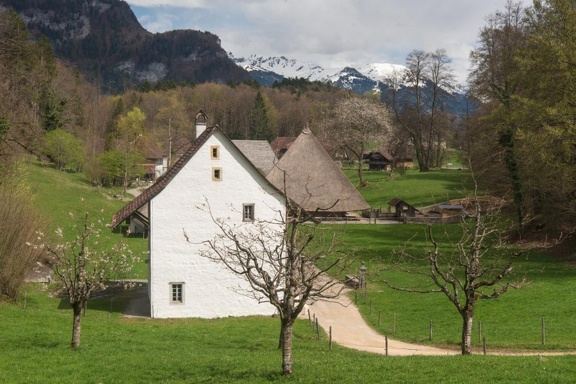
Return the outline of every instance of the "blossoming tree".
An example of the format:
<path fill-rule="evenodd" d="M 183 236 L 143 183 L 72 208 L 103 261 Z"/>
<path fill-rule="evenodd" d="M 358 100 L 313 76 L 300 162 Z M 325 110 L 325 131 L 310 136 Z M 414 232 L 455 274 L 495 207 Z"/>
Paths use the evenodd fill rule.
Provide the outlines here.
<path fill-rule="evenodd" d="M 131 270 L 133 262 L 132 254 L 124 242 L 120 242 L 111 247 L 104 246 L 101 237 L 103 225 L 101 221 L 95 223 L 89 221 L 89 213 L 85 212 L 81 226 L 73 226 L 78 231 L 73 241 L 64 241 L 64 232 L 59 228 L 56 233 L 61 242 L 54 247 L 47 247 L 49 252 L 55 256 L 53 270 L 56 277 L 62 284 L 68 296 L 70 304 L 73 310 L 73 325 L 71 347 L 76 349 L 80 344 L 81 322 L 82 309 L 86 304 L 93 293 L 105 289 L 112 280 L 116 279 L 122 281 Z"/>

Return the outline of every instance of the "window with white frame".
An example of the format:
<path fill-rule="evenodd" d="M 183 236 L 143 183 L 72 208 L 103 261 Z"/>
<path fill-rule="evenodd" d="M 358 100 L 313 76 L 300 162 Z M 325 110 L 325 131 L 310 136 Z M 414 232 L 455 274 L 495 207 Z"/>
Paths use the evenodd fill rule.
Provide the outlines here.
<path fill-rule="evenodd" d="M 248 222 L 254 221 L 255 217 L 255 213 L 254 204 L 243 204 L 243 221 L 250 221 Z"/>
<path fill-rule="evenodd" d="M 172 283 L 170 284 L 171 294 L 171 303 L 178 304 L 183 304 L 184 293 L 183 289 L 185 284 L 181 283 Z"/>

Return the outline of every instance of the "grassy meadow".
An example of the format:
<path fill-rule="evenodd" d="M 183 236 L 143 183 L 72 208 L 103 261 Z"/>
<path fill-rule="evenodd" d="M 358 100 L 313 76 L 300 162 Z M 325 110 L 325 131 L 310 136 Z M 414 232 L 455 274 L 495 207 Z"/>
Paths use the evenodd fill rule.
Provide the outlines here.
<path fill-rule="evenodd" d="M 69 349 L 73 314 L 66 300 L 49 295 L 52 289 L 41 284 L 28 284 L 17 304 L 0 301 L 0 383 L 234 383 L 298 382 L 303 383 L 432 383 L 569 383 L 576 377 L 576 356 L 489 356 L 388 357 L 355 351 L 336 346 L 329 350 L 326 334 L 319 339 L 305 319 L 296 323 L 294 339 L 294 375 L 287 377 L 280 376 L 281 353 L 276 349 L 279 329 L 278 319 L 263 317 L 164 320 L 125 318 L 121 314 L 130 292 L 91 301 L 83 323 L 81 347 L 77 350 Z M 421 295 L 393 291 L 383 284 L 384 277 L 400 284 L 411 284 L 409 278 L 395 272 L 382 270 L 400 247 L 407 244 L 415 253 L 427 249 L 423 225 L 373 225 L 356 224 L 337 227 L 350 253 L 359 258 L 348 273 L 356 273 L 362 260 L 368 268 L 366 301 L 359 292 L 358 304 L 365 318 L 379 331 L 396 339 L 458 349 L 461 320 L 446 298 L 438 294 Z M 576 266 L 569 257 L 560 259 L 550 254 L 530 252 L 522 256 L 515 267 L 515 276 L 527 278 L 530 283 L 520 290 L 509 292 L 497 300 L 479 302 L 475 318 L 482 321 L 482 336 L 486 338 L 488 351 L 576 351 L 576 323 L 573 318 L 576 301 Z M 49 167 L 31 162 L 28 175 L 39 205 L 51 219 L 53 227 L 71 228 L 68 212 L 81 212 L 87 206 L 108 222 L 112 214 L 125 203 L 113 198 L 118 191 L 94 188 L 81 175 L 61 173 Z M 369 184 L 362 192 L 374 207 L 385 204 L 394 196 L 400 197 L 417 206 L 424 206 L 456 196 L 468 182 L 465 171 L 434 171 L 421 175 L 414 172 L 385 181 L 386 173 L 367 173 Z M 145 259 L 146 240 L 128 237 L 129 245 Z M 146 277 L 145 263 L 135 268 L 134 277 Z M 453 233 L 458 226 L 437 226 L 435 231 Z M 542 346 L 541 333 L 542 316 L 546 325 L 546 344 Z M 121 240 L 122 234 L 113 234 L 112 241 Z M 480 346 L 475 328 L 474 340 L 476 347 Z M 433 324 L 433 339 L 429 333 L 430 320 Z"/>
<path fill-rule="evenodd" d="M 362 195 L 372 208 L 380 208 L 385 211 L 388 207 L 388 203 L 392 198 L 397 197 L 418 208 L 424 207 L 447 201 L 447 200 L 464 196 L 471 190 L 473 186 L 468 172 L 461 170 L 446 170 L 445 169 L 422 173 L 415 170 L 408 170 L 404 176 L 395 172 L 391 177 L 385 172 L 373 172 L 365 171 L 364 176 L 369 184 L 361 189 Z M 360 184 L 356 169 L 345 169 L 344 172 L 356 187 Z"/>
<path fill-rule="evenodd" d="M 117 195 L 122 195 L 123 188 L 100 188 L 92 186 L 86 178 L 84 174 L 61 172 L 50 165 L 34 161 L 29 163 L 27 167 L 27 179 L 32 188 L 36 204 L 47 219 L 49 227 L 48 236 L 52 236 L 57 228 L 62 228 L 66 240 L 74 238 L 76 231 L 74 227 L 82 218 L 84 212 L 88 212 L 90 221 L 102 220 L 103 226 L 111 222 L 112 215 L 124 206 L 127 202 L 113 197 Z M 126 241 L 133 253 L 141 260 L 134 265 L 131 278 L 147 278 L 147 264 L 143 263 L 147 258 L 148 244 L 139 237 L 125 237 L 120 233 L 110 233 L 109 239 L 101 238 L 102 243 L 111 245 L 120 241 Z M 132 199 L 132 195 L 127 194 L 125 199 Z"/>

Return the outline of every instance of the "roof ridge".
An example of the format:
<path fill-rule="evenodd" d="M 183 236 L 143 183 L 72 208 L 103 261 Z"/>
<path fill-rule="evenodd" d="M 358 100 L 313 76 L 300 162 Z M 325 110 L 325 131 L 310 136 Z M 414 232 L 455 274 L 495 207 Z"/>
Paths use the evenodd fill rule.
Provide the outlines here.
<path fill-rule="evenodd" d="M 113 229 L 120 224 L 134 212 L 148 202 L 165 188 L 168 184 L 180 171 L 184 166 L 195 154 L 198 150 L 219 127 L 217 125 L 212 127 L 207 128 L 201 135 L 197 137 L 192 146 L 169 168 L 167 172 L 158 178 L 155 183 L 113 215 L 111 225 Z"/>

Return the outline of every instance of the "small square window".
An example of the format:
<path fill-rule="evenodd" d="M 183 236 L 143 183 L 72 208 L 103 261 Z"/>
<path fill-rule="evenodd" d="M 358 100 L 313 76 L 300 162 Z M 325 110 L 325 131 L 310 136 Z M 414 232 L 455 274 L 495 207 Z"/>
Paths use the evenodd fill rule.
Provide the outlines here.
<path fill-rule="evenodd" d="M 171 285 L 170 283 L 171 291 L 171 303 L 178 303 L 182 304 L 183 302 L 183 288 L 184 284 L 182 283 L 172 283 Z"/>
<path fill-rule="evenodd" d="M 210 150 L 211 154 L 211 159 L 216 160 L 220 159 L 219 158 L 219 147 L 217 146 L 211 146 Z"/>
<path fill-rule="evenodd" d="M 243 204 L 243 221 L 254 221 L 255 217 L 254 208 L 254 204 Z"/>
<path fill-rule="evenodd" d="M 222 169 L 220 168 L 212 168 L 212 180 L 217 181 L 221 181 L 222 179 Z"/>

